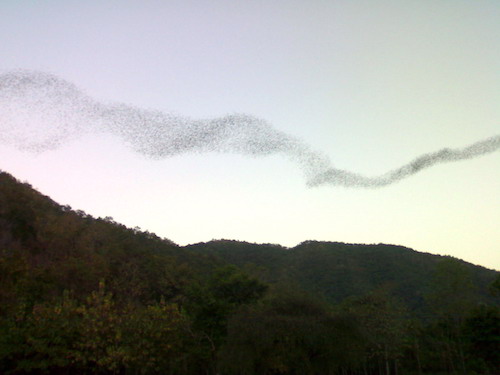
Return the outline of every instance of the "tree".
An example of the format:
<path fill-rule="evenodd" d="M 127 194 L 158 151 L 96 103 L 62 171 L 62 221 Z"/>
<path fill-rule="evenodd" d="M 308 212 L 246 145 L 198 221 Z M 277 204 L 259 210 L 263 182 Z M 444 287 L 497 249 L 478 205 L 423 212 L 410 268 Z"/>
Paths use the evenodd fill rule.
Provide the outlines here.
<path fill-rule="evenodd" d="M 267 289 L 266 285 L 240 272 L 236 266 L 225 266 L 215 270 L 205 283 L 199 281 L 192 284 L 187 293 L 187 299 L 184 305 L 185 311 L 191 319 L 194 332 L 198 335 L 200 342 L 204 342 L 206 349 L 205 360 L 211 363 L 215 373 L 216 369 L 216 354 L 226 335 L 227 318 L 241 305 L 252 303 L 261 298 Z"/>
<path fill-rule="evenodd" d="M 229 373 L 240 374 L 333 374 L 342 369 L 355 368 L 360 361 L 362 350 L 361 338 L 352 320 L 344 315 L 333 315 L 329 308 L 325 303 L 302 292 L 281 290 L 261 303 L 243 307 L 230 319 L 228 327 L 228 338 L 220 353 L 223 369 Z"/>
<path fill-rule="evenodd" d="M 401 303 L 389 294 L 389 291 L 385 288 L 380 288 L 364 296 L 350 298 L 343 302 L 341 307 L 343 311 L 352 315 L 360 329 L 364 338 L 364 342 L 366 361 L 366 366 L 374 368 L 383 369 L 386 375 L 393 373 L 397 373 L 398 365 L 398 360 L 402 357 L 410 327 L 410 323 L 408 319 L 406 310 Z"/>
<path fill-rule="evenodd" d="M 489 287 L 490 292 L 492 296 L 499 297 L 500 299 L 500 274 L 498 274 L 494 281 L 493 281 Z"/>
<path fill-rule="evenodd" d="M 500 343 L 500 309 L 495 306 L 481 306 L 473 311 L 471 315 L 466 320 L 464 326 L 464 333 L 468 355 L 468 359 L 469 367 L 475 368 L 475 370 L 493 374 L 500 373 L 500 357 L 499 353 Z"/>
<path fill-rule="evenodd" d="M 444 368 L 453 372 L 459 371 L 463 373 L 467 372 L 466 367 L 464 341 L 462 335 L 462 329 L 464 321 L 471 311 L 474 305 L 474 290 L 470 271 L 463 263 L 456 259 L 446 258 L 437 264 L 430 285 L 430 289 L 426 296 L 426 300 L 430 310 L 433 314 L 433 323 L 430 328 L 429 337 L 433 337 L 433 353 L 441 353 Z"/>
<path fill-rule="evenodd" d="M 50 304 L 36 304 L 31 308 L 21 303 L 13 315 L 3 318 L 0 333 L 0 370 L 9 373 L 56 373 L 63 369 L 78 369 L 81 356 L 78 348 L 80 324 L 81 318 L 77 302 L 66 292 L 60 301 Z"/>

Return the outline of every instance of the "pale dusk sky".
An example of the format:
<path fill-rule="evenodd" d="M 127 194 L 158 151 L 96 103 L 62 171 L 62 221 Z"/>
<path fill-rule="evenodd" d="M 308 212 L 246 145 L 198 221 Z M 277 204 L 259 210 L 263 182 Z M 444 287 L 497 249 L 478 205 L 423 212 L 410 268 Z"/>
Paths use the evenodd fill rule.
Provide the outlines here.
<path fill-rule="evenodd" d="M 418 0 L 370 1 L 141 1 L 1 0 L 0 5 L 0 74 L 20 69 L 48 72 L 72 83 L 94 99 L 108 103 L 120 103 L 200 119 L 242 112 L 265 120 L 277 130 L 301 140 L 311 148 L 328 156 L 335 167 L 370 176 L 380 175 L 424 154 L 446 147 L 460 148 L 500 133 L 500 3 L 496 1 L 422 1 Z M 0 142 L 0 167 L 57 201 L 96 216 L 109 216 L 128 226 L 139 226 L 182 245 L 222 238 L 293 246 L 305 240 L 398 244 L 433 254 L 451 255 L 489 268 L 500 269 L 500 152 L 494 152 L 471 160 L 437 165 L 386 188 L 364 189 L 324 186 L 308 188 L 300 168 L 279 154 L 255 158 L 231 153 L 198 153 L 153 160 L 137 154 L 113 135 L 96 133 L 63 144 L 60 148 L 36 154 Z"/>

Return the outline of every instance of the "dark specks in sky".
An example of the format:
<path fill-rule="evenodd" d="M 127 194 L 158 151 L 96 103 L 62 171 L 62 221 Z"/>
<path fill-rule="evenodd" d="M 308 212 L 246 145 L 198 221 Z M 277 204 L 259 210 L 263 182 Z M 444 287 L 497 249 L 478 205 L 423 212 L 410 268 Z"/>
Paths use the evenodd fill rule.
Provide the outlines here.
<path fill-rule="evenodd" d="M 306 177 L 308 186 L 333 185 L 371 188 L 389 185 L 417 173 L 438 163 L 465 160 L 496 151 L 500 148 L 500 136 L 494 136 L 460 149 L 447 148 L 419 156 L 414 160 L 380 176 L 368 177 L 333 167 L 327 155 L 316 151 L 300 140 L 276 129 L 265 120 L 246 114 L 232 114 L 210 119 L 192 119 L 188 117 L 172 115 L 161 111 L 143 109 L 125 104 L 107 104 L 99 102 L 86 95 L 74 85 L 56 76 L 42 72 L 24 71 L 14 71 L 0 76 L 0 142 L 13 145 L 21 149 L 37 152 L 41 152 L 57 148 L 63 143 L 87 133 L 110 133 L 120 137 L 138 153 L 157 159 L 188 153 L 218 152 L 257 156 L 273 154 L 282 154 L 298 165 Z"/>

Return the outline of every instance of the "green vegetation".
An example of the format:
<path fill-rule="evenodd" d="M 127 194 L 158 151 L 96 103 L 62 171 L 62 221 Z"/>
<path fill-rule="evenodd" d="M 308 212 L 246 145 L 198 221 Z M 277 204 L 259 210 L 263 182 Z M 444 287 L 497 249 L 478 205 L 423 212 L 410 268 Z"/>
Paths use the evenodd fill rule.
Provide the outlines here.
<path fill-rule="evenodd" d="M 500 274 L 453 258 L 420 253 L 403 247 L 383 245 L 355 245 L 307 241 L 292 249 L 274 245 L 260 245 L 231 241 L 215 241 L 183 247 L 139 229 L 128 229 L 109 218 L 96 219 L 82 212 L 61 206 L 5 173 L 0 173 L 0 374 L 333 374 L 344 375 L 409 374 L 499 374 L 500 320 Z"/>

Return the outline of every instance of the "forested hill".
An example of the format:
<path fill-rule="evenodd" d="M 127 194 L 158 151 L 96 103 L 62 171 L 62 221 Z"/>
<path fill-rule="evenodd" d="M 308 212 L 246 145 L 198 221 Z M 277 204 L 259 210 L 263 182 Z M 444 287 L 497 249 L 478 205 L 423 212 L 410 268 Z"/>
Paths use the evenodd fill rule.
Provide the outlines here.
<path fill-rule="evenodd" d="M 306 241 L 293 248 L 270 244 L 254 244 L 240 241 L 220 240 L 180 247 L 167 239 L 161 239 L 152 233 L 127 228 L 115 222 L 110 217 L 96 219 L 81 211 L 73 211 L 69 206 L 62 206 L 6 173 L 0 173 L 0 247 L 12 246 L 12 242 L 21 247 L 32 250 L 29 255 L 44 263 L 50 258 L 60 273 L 66 272 L 65 287 L 74 285 L 82 288 L 85 284 L 88 290 L 102 278 L 125 278 L 130 281 L 130 277 L 145 278 L 139 274 L 149 274 L 149 278 L 154 278 L 156 257 L 168 257 L 169 262 L 177 262 L 193 268 L 192 272 L 207 272 L 211 267 L 229 263 L 243 268 L 248 273 L 267 283 L 293 283 L 308 291 L 325 297 L 332 302 L 339 302 L 348 296 L 361 295 L 380 287 L 388 288 L 413 308 L 421 307 L 436 265 L 444 257 L 415 251 L 401 246 L 385 245 L 362 245 L 328 242 Z M 494 271 L 460 261 L 469 270 L 479 298 L 489 299 L 488 287 L 496 275 Z M 75 277 L 85 273 L 85 283 Z M 103 270 L 112 264 L 111 269 Z"/>
<path fill-rule="evenodd" d="M 64 290 L 72 290 L 81 295 L 93 291 L 103 279 L 109 290 L 117 296 L 134 296 L 144 301 L 166 296 L 174 296 L 182 288 L 182 284 L 194 274 L 204 274 L 214 267 L 222 264 L 214 261 L 212 257 L 199 254 L 193 256 L 169 240 L 160 238 L 153 233 L 127 228 L 109 218 L 94 218 L 82 211 L 74 211 L 68 206 L 62 206 L 33 189 L 29 184 L 20 182 L 7 173 L 0 173 L 0 249 L 3 283 L 0 287 L 0 296 L 15 298 L 14 290 L 21 285 L 23 289 L 17 295 L 29 293 L 32 300 L 43 300 Z M 16 287 L 8 284 L 16 281 Z M 18 281 L 24 277 L 23 283 Z"/>
<path fill-rule="evenodd" d="M 387 288 L 413 309 L 419 309 L 425 305 L 423 299 L 431 286 L 432 276 L 437 264 L 447 257 L 418 252 L 401 246 L 379 244 L 375 245 L 363 245 L 328 242 L 306 241 L 291 249 L 269 244 L 260 245 L 228 240 L 221 240 L 187 246 L 186 248 L 199 254 L 213 254 L 228 262 L 238 266 L 268 282 L 281 282 L 294 283 L 307 290 L 326 297 L 329 301 L 337 303 L 350 296 L 362 295 L 380 287 Z M 477 297 L 485 302 L 492 299 L 487 289 L 498 272 L 458 260 L 469 272 L 473 283 L 476 287 Z"/>
<path fill-rule="evenodd" d="M 0 171 L 0 374 L 87 374 L 351 374 L 410 373 L 418 367 L 418 373 L 492 373 L 498 370 L 497 350 L 500 320 L 499 304 L 500 286 L 499 273 L 452 258 L 421 253 L 400 246 L 384 245 L 356 245 L 340 243 L 307 241 L 291 249 L 276 245 L 220 240 L 183 247 L 138 228 L 130 229 L 108 218 L 96 218 L 57 203 L 6 173 Z"/>

